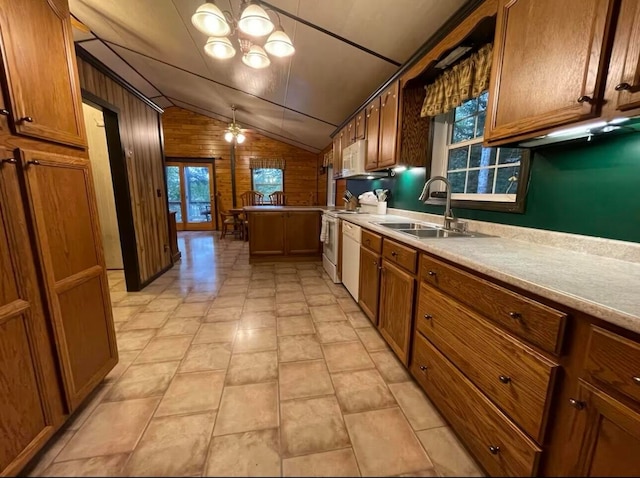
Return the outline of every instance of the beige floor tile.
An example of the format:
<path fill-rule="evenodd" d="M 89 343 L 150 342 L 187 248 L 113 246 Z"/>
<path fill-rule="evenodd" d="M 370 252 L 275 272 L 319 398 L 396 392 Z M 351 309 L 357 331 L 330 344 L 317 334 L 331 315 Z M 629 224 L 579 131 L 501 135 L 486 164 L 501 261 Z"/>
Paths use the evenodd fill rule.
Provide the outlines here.
<path fill-rule="evenodd" d="M 331 293 L 330 289 L 325 285 L 304 285 L 303 290 L 305 296 L 309 297 L 313 295 L 325 295 Z"/>
<path fill-rule="evenodd" d="M 231 343 L 221 343 L 217 344 L 199 344 L 191 345 L 182 361 L 178 370 L 180 373 L 201 371 L 214 370 L 226 370 L 230 360 L 232 347 Z"/>
<path fill-rule="evenodd" d="M 128 293 L 125 291 L 112 291 L 111 290 L 110 295 L 111 302 L 113 306 L 117 305 L 119 306 L 121 302 L 122 302 L 128 297 Z M 126 305 L 142 305 L 140 304 L 123 304 Z"/>
<path fill-rule="evenodd" d="M 376 329 L 371 327 L 372 328 L 361 328 L 355 329 L 358 336 L 368 352 L 372 352 L 389 349 L 385 341 Z"/>
<path fill-rule="evenodd" d="M 259 312 L 243 312 L 240 317 L 240 329 L 254 329 L 272 327 L 276 327 L 276 313 L 273 311 L 261 311 Z"/>
<path fill-rule="evenodd" d="M 484 476 L 484 474 L 449 427 L 439 427 L 431 429 L 417 432 L 417 436 L 424 447 L 435 468 L 440 476 Z"/>
<path fill-rule="evenodd" d="M 317 277 L 319 278 L 321 274 L 320 271 L 313 269 L 303 269 L 298 271 L 298 275 L 302 278 L 311 277 Z"/>
<path fill-rule="evenodd" d="M 172 336 L 168 337 L 156 337 L 152 339 L 144 350 L 138 356 L 135 361 L 136 364 L 142 363 L 181 360 L 189 347 L 193 338 L 192 336 Z"/>
<path fill-rule="evenodd" d="M 276 287 L 277 295 L 281 292 L 298 292 L 302 293 L 302 287 L 297 281 L 295 282 L 284 282 L 278 281 Z"/>
<path fill-rule="evenodd" d="M 204 318 L 204 322 L 219 322 L 236 321 L 240 319 L 242 313 L 243 307 L 231 307 L 219 308 L 211 307 L 207 314 Z"/>
<path fill-rule="evenodd" d="M 275 310 L 275 297 L 263 297 L 261 298 L 256 298 L 246 299 L 244 305 L 243 312 L 250 312 L 271 311 Z"/>
<path fill-rule="evenodd" d="M 421 430 L 444 426 L 447 424 L 424 393 L 414 381 L 409 381 L 401 383 L 391 384 L 388 386 L 414 429 L 415 430 Z"/>
<path fill-rule="evenodd" d="M 269 429 L 267 430 L 253 431 L 230 435 L 218 436 L 213 438 L 205 472 L 205 476 L 233 476 L 246 477 L 269 476 L 280 476 L 281 471 L 280 456 L 280 443 L 278 429 Z"/>
<path fill-rule="evenodd" d="M 250 281 L 250 279 L 246 277 L 232 277 L 225 280 L 223 285 L 228 285 L 232 286 L 239 285 L 248 285 Z"/>
<path fill-rule="evenodd" d="M 213 302 L 211 308 L 214 309 L 219 309 L 232 307 L 236 308 L 239 307 L 243 307 L 245 301 L 245 297 L 243 293 L 243 295 L 239 295 L 223 296 L 219 295 Z"/>
<path fill-rule="evenodd" d="M 282 464 L 283 468 L 283 476 L 288 477 L 300 477 L 304 476 L 321 477 L 359 477 L 360 473 L 351 447 L 343 449 L 284 459 Z"/>
<path fill-rule="evenodd" d="M 204 372 L 197 372 L 176 374 L 168 388 L 154 416 L 163 416 L 217 410 L 219 405 L 220 398 L 224 384 L 225 375 L 224 371 L 208 371 Z"/>
<path fill-rule="evenodd" d="M 336 373 L 331 376 L 336 392 L 337 397 L 343 413 L 353 413 L 396 406 L 396 403 L 386 384 L 378 372 L 374 369 Z"/>
<path fill-rule="evenodd" d="M 344 448 L 350 444 L 342 415 L 335 397 L 324 397 L 281 402 L 281 433 L 283 458 Z"/>
<path fill-rule="evenodd" d="M 156 397 L 115 402 L 105 402 L 99 405 L 87 421 L 73 437 L 56 458 L 56 462 L 97 456 L 131 452 L 135 447 L 160 399 Z"/>
<path fill-rule="evenodd" d="M 432 465 L 411 428 L 398 407 L 345 415 L 345 421 L 362 476 L 385 476 L 416 472 L 431 469 Z"/>
<path fill-rule="evenodd" d="M 287 291 L 281 292 L 279 290 L 276 294 L 276 303 L 279 304 L 298 302 L 305 302 L 306 298 L 302 291 Z"/>
<path fill-rule="evenodd" d="M 270 328 L 251 329 L 245 330 L 240 330 L 237 332 L 233 350 L 234 353 L 242 353 L 275 350 L 277 349 L 276 327 L 272 327 Z"/>
<path fill-rule="evenodd" d="M 53 436 L 45 446 L 27 466 L 23 471 L 21 476 L 46 476 L 45 471 L 75 434 L 75 430 L 69 430 L 61 429 Z"/>
<path fill-rule="evenodd" d="M 108 373 L 104 380 L 106 382 L 114 382 L 122 376 L 122 375 L 128 368 L 139 354 L 140 350 L 134 351 L 118 351 L 119 360 L 115 367 Z"/>
<path fill-rule="evenodd" d="M 131 365 L 119 380 L 113 386 L 107 395 L 106 399 L 111 401 L 160 396 L 165 392 L 178 368 L 179 362 L 163 362 Z"/>
<path fill-rule="evenodd" d="M 261 383 L 237 386 L 226 386 L 223 391 L 222 399 L 214 431 L 215 436 L 237 433 L 248 431 L 275 428 L 279 425 L 278 402 L 278 391 L 276 382 Z"/>
<path fill-rule="evenodd" d="M 275 287 L 271 288 L 266 288 L 252 289 L 248 291 L 247 295 L 247 299 L 262 298 L 271 298 L 275 297 L 276 293 Z"/>
<path fill-rule="evenodd" d="M 310 314 L 301 316 L 280 317 L 277 321 L 277 336 L 290 335 L 296 335 L 315 334 L 315 329 Z"/>
<path fill-rule="evenodd" d="M 313 360 L 315 361 L 292 362 L 281 363 L 279 367 L 279 376 L 280 400 L 286 400 L 333 394 L 334 391 L 330 377 L 324 360 Z"/>
<path fill-rule="evenodd" d="M 280 362 L 286 362 L 319 359 L 323 358 L 322 350 L 320 344 L 316 335 L 292 335 L 290 336 L 282 336 L 278 337 L 278 357 Z"/>
<path fill-rule="evenodd" d="M 120 322 L 129 320 L 132 317 L 138 312 L 142 310 L 142 306 L 127 306 L 121 307 L 113 307 L 112 312 L 113 310 L 113 318 L 114 322 Z"/>
<path fill-rule="evenodd" d="M 132 455 L 125 469 L 127 476 L 187 476 L 201 473 L 206 460 L 206 456 L 215 419 L 215 411 L 203 414 L 157 418 L 152 419 L 138 446 Z"/>
<path fill-rule="evenodd" d="M 42 476 L 55 477 L 78 477 L 91 476 L 112 477 L 123 476 L 123 470 L 129 456 L 129 454 L 116 454 L 118 455 L 103 456 L 84 459 L 67 461 L 53 464 L 46 469 Z"/>
<path fill-rule="evenodd" d="M 185 303 L 206 302 L 212 302 L 215 298 L 215 293 L 211 292 L 191 292 L 184 300 Z"/>
<path fill-rule="evenodd" d="M 225 383 L 228 385 L 240 385 L 278 380 L 278 363 L 276 351 L 264 351 L 262 352 L 233 354 L 228 369 Z"/>
<path fill-rule="evenodd" d="M 193 340 L 193 344 L 210 343 L 224 343 L 233 342 L 238 325 L 236 320 L 232 322 L 206 323 L 202 324 L 198 332 Z"/>
<path fill-rule="evenodd" d="M 338 298 L 337 301 L 340 306 L 345 313 L 356 312 L 362 311 L 359 306 L 352 297 L 345 297 L 343 298 Z"/>
<path fill-rule="evenodd" d="M 191 303 L 184 303 L 179 305 L 175 310 L 172 315 L 175 317 L 201 317 L 206 315 L 207 311 L 211 305 L 211 302 L 193 302 Z"/>
<path fill-rule="evenodd" d="M 340 321 L 345 321 L 348 319 L 342 309 L 336 304 L 331 305 L 312 307 L 309 308 L 312 317 L 315 322 Z"/>
<path fill-rule="evenodd" d="M 412 380 L 407 370 L 399 361 L 391 350 L 381 350 L 383 351 L 371 352 L 370 356 L 384 380 L 388 383 L 393 383 L 404 382 Z"/>
<path fill-rule="evenodd" d="M 249 287 L 249 291 L 267 288 L 271 289 L 276 287 L 276 283 L 274 279 L 251 279 L 248 286 Z"/>
<path fill-rule="evenodd" d="M 344 298 L 351 297 L 350 294 L 346 288 L 341 284 L 337 284 L 329 283 L 328 281 L 328 287 L 331 292 L 335 297 L 340 298 Z"/>
<path fill-rule="evenodd" d="M 307 302 L 309 306 L 320 306 L 336 304 L 337 302 L 335 296 L 328 294 L 309 295 L 307 298 Z"/>
<path fill-rule="evenodd" d="M 142 330 L 134 330 L 118 332 L 117 337 L 117 343 L 119 352 L 128 351 L 140 350 L 144 349 L 151 340 L 156 334 L 156 329 L 146 329 Z"/>
<path fill-rule="evenodd" d="M 117 302 L 119 306 L 144 305 L 148 304 L 158 296 L 152 294 L 148 294 L 133 292 L 135 293 L 124 293 L 127 295 L 121 300 Z M 115 292 L 111 294 L 111 297 L 119 293 Z"/>
<path fill-rule="evenodd" d="M 323 344 L 322 347 L 329 370 L 332 373 L 343 371 L 358 370 L 362 369 L 373 368 L 374 365 L 364 347 L 360 342 L 345 342 L 343 343 L 337 343 Z"/>
<path fill-rule="evenodd" d="M 194 336 L 199 329 L 201 323 L 200 318 L 194 317 L 190 317 L 188 318 L 171 318 L 165 323 L 163 327 L 158 330 L 156 337 L 183 335 L 187 335 Z"/>
<path fill-rule="evenodd" d="M 165 311 L 170 312 L 174 310 L 182 302 L 182 298 L 169 298 L 165 299 L 161 298 L 156 298 L 143 308 L 145 312 L 158 312 Z"/>
<path fill-rule="evenodd" d="M 167 321 L 169 316 L 169 312 L 140 312 L 126 322 L 122 330 L 147 329 L 157 329 L 162 327 Z"/>
<path fill-rule="evenodd" d="M 348 320 L 354 328 L 370 328 L 375 326 L 364 313 L 360 311 L 361 312 L 351 312 L 346 314 Z"/>
<path fill-rule="evenodd" d="M 286 303 L 278 303 L 276 307 L 277 316 L 280 317 L 305 315 L 309 314 L 309 309 L 306 302 L 288 302 Z"/>
<path fill-rule="evenodd" d="M 316 322 L 315 326 L 321 343 L 344 342 L 355 341 L 359 338 L 350 324 L 346 321 L 336 321 L 334 322 Z"/>
<path fill-rule="evenodd" d="M 235 286 L 227 285 L 223 285 L 218 292 L 217 298 L 225 297 L 226 298 L 233 296 L 243 296 L 243 299 L 246 294 L 248 289 L 248 285 Z"/>
<path fill-rule="evenodd" d="M 297 270 L 292 273 L 277 273 L 275 278 L 276 284 L 293 283 L 299 283 L 300 279 L 297 274 Z"/>
<path fill-rule="evenodd" d="M 65 425 L 67 430 L 78 430 L 85 422 L 98 405 L 103 402 L 113 387 L 113 383 L 109 382 L 103 382 L 96 387 L 96 388 L 84 401 L 79 409 L 75 410 Z"/>

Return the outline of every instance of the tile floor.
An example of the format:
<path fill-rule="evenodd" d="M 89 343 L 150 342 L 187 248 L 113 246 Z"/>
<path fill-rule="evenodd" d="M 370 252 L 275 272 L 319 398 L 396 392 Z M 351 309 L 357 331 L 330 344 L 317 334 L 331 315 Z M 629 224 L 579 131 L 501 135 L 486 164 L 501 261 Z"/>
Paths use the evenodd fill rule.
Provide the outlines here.
<path fill-rule="evenodd" d="M 228 238 L 221 242 L 212 232 L 180 233 L 181 262 L 141 292 L 127 294 L 121 271 L 108 272 L 121 361 L 27 470 L 31 476 L 369 476 L 478 476 L 482 473 L 343 287 L 330 282 L 319 263 L 248 264 L 248 244 Z"/>

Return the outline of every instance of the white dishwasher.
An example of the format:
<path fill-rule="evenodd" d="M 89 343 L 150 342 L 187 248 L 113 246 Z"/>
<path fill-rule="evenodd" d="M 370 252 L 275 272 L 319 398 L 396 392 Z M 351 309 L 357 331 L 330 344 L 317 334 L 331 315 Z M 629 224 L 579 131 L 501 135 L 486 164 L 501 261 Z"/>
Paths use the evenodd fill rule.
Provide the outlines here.
<path fill-rule="evenodd" d="M 358 300 L 359 284 L 360 242 L 361 244 L 361 227 L 343 220 L 342 225 L 343 236 L 342 263 L 342 282 L 357 303 Z"/>

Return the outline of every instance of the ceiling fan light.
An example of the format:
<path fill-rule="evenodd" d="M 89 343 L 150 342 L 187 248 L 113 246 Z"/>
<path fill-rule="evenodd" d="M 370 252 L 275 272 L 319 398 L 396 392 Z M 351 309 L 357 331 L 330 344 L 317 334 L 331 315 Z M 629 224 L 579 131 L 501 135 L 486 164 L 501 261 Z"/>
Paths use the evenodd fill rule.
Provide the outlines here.
<path fill-rule="evenodd" d="M 230 131 L 226 131 L 224 137 L 225 141 L 229 142 L 230 143 L 233 141 L 234 137 L 233 133 Z"/>
<path fill-rule="evenodd" d="M 274 25 L 265 10 L 257 4 L 249 4 L 242 13 L 239 21 L 238 22 L 238 27 L 246 34 L 259 37 L 264 36 L 270 33 L 274 30 Z"/>
<path fill-rule="evenodd" d="M 246 138 L 244 134 L 243 133 L 239 133 L 236 138 L 236 140 L 238 144 L 242 144 L 245 140 Z"/>
<path fill-rule="evenodd" d="M 263 48 L 257 45 L 252 45 L 247 53 L 243 55 L 242 60 L 246 65 L 252 68 L 256 69 L 260 69 L 268 67 L 270 65 L 270 61 L 266 53 Z"/>
<path fill-rule="evenodd" d="M 229 25 L 222 11 L 213 3 L 203 3 L 191 17 L 192 24 L 201 32 L 210 36 L 227 36 L 231 30 Z"/>
<path fill-rule="evenodd" d="M 291 55 L 296 51 L 288 35 L 284 31 L 279 29 L 273 32 L 268 38 L 264 46 L 264 49 L 271 54 L 278 57 L 286 57 Z"/>
<path fill-rule="evenodd" d="M 230 58 L 234 56 L 236 52 L 230 40 L 226 37 L 209 37 L 204 47 L 205 52 L 210 56 L 220 59 L 226 59 Z"/>

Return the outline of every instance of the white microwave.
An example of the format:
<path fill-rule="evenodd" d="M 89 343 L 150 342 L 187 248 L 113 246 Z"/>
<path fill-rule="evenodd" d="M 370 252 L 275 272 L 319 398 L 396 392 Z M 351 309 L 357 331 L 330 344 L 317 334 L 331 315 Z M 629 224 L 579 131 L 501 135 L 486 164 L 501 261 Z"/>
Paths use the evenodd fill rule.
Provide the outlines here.
<path fill-rule="evenodd" d="M 344 148 L 342 154 L 342 178 L 357 178 L 355 177 L 365 178 L 382 177 L 387 176 L 387 172 L 374 172 L 366 171 L 365 167 L 367 155 L 367 140 L 361 139 Z"/>

